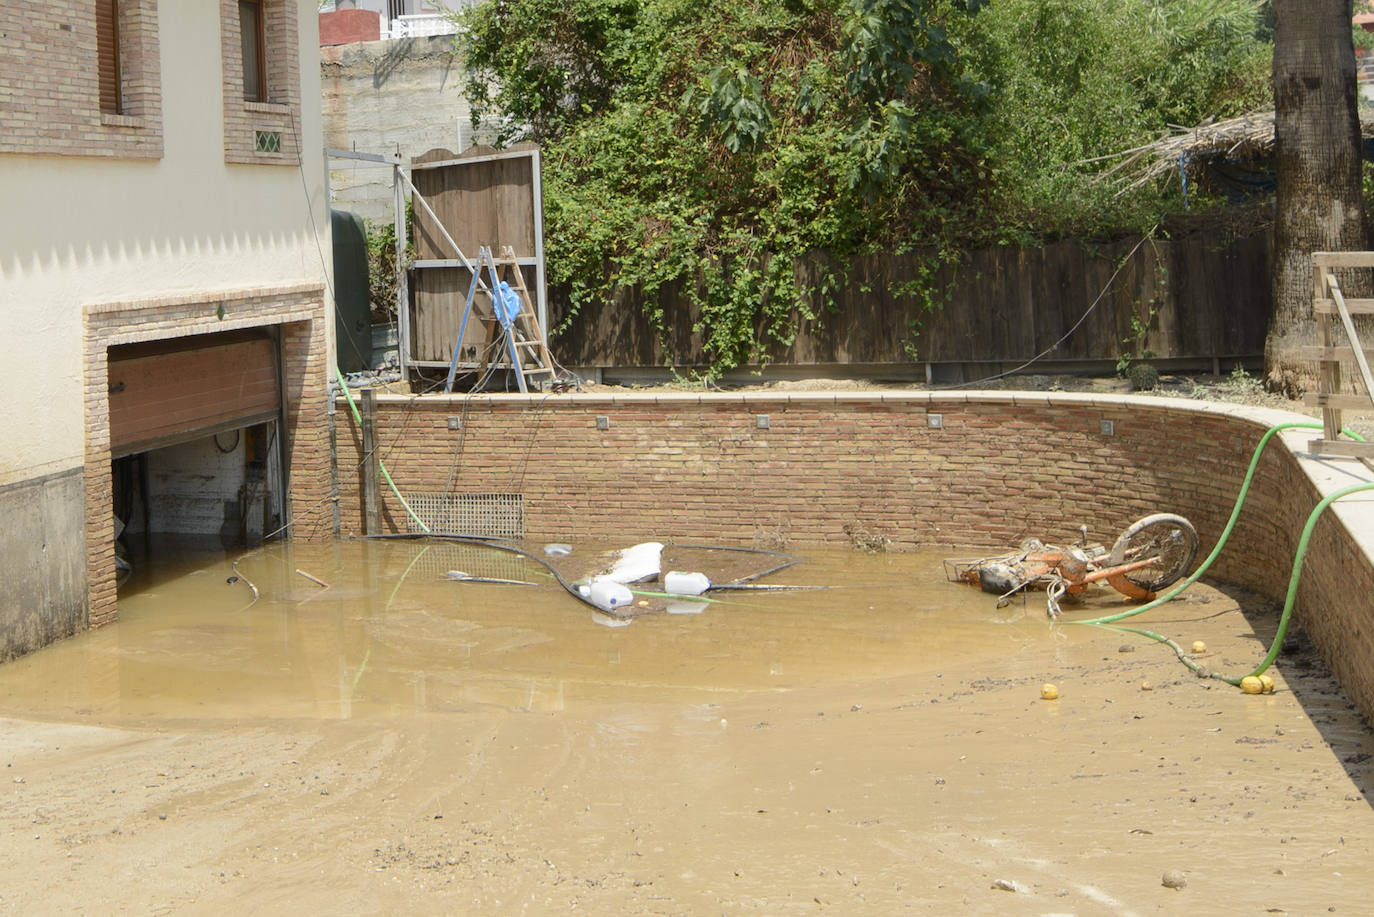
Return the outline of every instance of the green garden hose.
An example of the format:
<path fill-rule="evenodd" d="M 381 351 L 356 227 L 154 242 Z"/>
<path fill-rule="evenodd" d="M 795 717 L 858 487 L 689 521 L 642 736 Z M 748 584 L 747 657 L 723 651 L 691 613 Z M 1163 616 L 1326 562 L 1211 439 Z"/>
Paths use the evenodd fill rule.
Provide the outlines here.
<path fill-rule="evenodd" d="M 1255 449 L 1230 517 L 1216 544 L 1208 556 L 1191 575 L 1163 595 L 1141 606 L 1116 614 L 1072 623 L 1096 625 L 1108 624 L 1144 613 L 1172 600 L 1204 576 L 1220 555 L 1228 542 L 1240 515 L 1264 448 L 1276 433 L 1292 428 L 1309 428 L 1322 429 L 1322 425 L 1314 422 L 1285 422 L 1269 428 L 1260 439 Z M 1346 434 L 1363 441 L 1359 435 L 1347 430 Z"/>
<path fill-rule="evenodd" d="M 1320 515 L 1335 501 L 1355 493 L 1374 490 L 1374 483 L 1353 484 L 1330 494 L 1321 500 L 1309 515 L 1299 540 L 1284 606 L 1277 631 L 1267 655 L 1249 675 L 1257 676 L 1264 672 L 1276 659 L 1287 631 L 1296 598 L 1303 562 L 1311 534 Z M 1212 675 L 1233 685 L 1239 685 L 1241 679 Z"/>
<path fill-rule="evenodd" d="M 428 533 L 430 529 L 415 513 L 401 494 L 391 477 L 385 465 L 378 458 L 378 466 L 382 475 L 396 497 L 410 517 L 423 532 Z M 350 390 L 342 373 L 336 365 L 335 369 L 337 380 L 356 421 L 361 428 L 362 420 L 360 412 L 351 396 Z"/>
<path fill-rule="evenodd" d="M 1137 608 L 1113 615 L 1070 622 L 1113 629 L 1145 636 L 1172 648 L 1181 661 L 1196 673 L 1239 686 L 1242 679 L 1206 672 L 1188 657 L 1176 642 L 1156 632 L 1116 625 L 1115 622 L 1143 613 L 1172 600 L 1200 579 L 1214 563 L 1228 542 L 1242 509 L 1264 448 L 1276 433 L 1289 428 L 1322 428 L 1321 424 L 1310 422 L 1286 422 L 1272 427 L 1262 436 L 1255 450 L 1231 515 L 1213 550 L 1193 574 L 1165 594 Z M 1257 676 L 1264 672 L 1276 659 L 1287 631 L 1296 597 L 1303 563 L 1311 533 L 1319 517 L 1332 502 L 1351 494 L 1374 489 L 1374 482 L 1349 486 L 1326 496 L 1311 512 L 1300 537 L 1291 574 L 1288 592 L 1277 632 L 1265 658 L 1248 676 Z M 1342 432 L 1354 439 L 1364 442 L 1364 437 L 1347 429 Z"/>

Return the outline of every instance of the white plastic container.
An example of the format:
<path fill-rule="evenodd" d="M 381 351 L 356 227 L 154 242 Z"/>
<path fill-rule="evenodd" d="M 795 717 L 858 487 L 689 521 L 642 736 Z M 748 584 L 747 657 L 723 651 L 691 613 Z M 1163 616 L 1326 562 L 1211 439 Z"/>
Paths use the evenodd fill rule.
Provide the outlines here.
<path fill-rule="evenodd" d="M 698 572 L 688 572 L 670 571 L 663 576 L 664 590 L 668 594 L 681 595 L 701 595 L 711 587 L 711 583 L 705 574 Z"/>
<path fill-rule="evenodd" d="M 633 594 L 626 586 L 604 577 L 598 577 L 589 581 L 586 585 L 579 587 L 579 591 L 587 601 L 603 611 L 610 612 L 633 604 Z"/>

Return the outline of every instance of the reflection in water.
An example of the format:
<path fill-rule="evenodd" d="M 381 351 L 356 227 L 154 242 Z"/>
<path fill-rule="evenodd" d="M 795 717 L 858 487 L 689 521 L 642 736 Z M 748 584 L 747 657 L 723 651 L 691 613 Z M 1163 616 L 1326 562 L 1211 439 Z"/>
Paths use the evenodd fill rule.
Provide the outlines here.
<path fill-rule="evenodd" d="M 102 722 L 202 718 L 354 717 L 494 705 L 537 712 L 608 700 L 703 702 L 722 693 L 790 690 L 860 677 L 888 677 L 931 668 L 939 661 L 975 655 L 994 657 L 1069 638 L 1038 620 L 997 611 L 984 595 L 946 582 L 936 553 L 864 555 L 845 550 L 809 551 L 806 561 L 768 581 L 831 585 L 822 591 L 725 593 L 718 600 L 674 602 L 671 614 L 645 617 L 624 628 L 567 595 L 537 563 L 463 544 L 356 540 L 314 545 L 279 543 L 244 554 L 227 554 L 220 548 L 157 552 L 158 565 L 144 564 L 120 597 L 120 621 L 0 667 L 0 716 L 64 717 L 76 713 Z M 444 575 L 454 569 L 479 577 L 534 581 L 534 587 L 454 581 Z"/>

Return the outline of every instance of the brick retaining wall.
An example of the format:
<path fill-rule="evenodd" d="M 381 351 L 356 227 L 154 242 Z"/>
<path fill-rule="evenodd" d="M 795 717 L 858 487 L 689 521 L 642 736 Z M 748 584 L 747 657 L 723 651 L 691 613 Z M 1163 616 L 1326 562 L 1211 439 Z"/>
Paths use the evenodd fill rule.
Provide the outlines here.
<path fill-rule="evenodd" d="M 1226 523 L 1255 444 L 1270 425 L 1304 416 L 1176 399 L 1019 393 L 562 394 L 543 396 L 378 396 L 378 435 L 384 462 L 403 493 L 522 493 L 528 537 L 566 539 L 615 535 L 773 545 L 848 544 L 853 530 L 889 538 L 897 549 L 928 545 L 1004 548 L 1032 535 L 1055 541 L 1074 540 L 1080 522 L 1107 545 L 1129 522 L 1153 512 L 1172 511 L 1192 519 L 1201 537 L 1199 560 L 1211 549 Z M 1335 505 L 1314 533 L 1297 613 L 1352 697 L 1374 723 L 1374 498 L 1359 496 Z M 1358 461 L 1315 459 L 1300 452 L 1317 431 L 1299 430 L 1277 436 L 1266 452 L 1233 540 L 1211 575 L 1278 600 L 1284 595 L 1301 526 L 1320 496 L 1356 480 L 1374 479 Z M 340 401 L 337 442 L 342 534 L 362 533 L 360 431 Z M 383 494 L 384 525 L 404 531 L 404 511 L 389 492 Z"/>

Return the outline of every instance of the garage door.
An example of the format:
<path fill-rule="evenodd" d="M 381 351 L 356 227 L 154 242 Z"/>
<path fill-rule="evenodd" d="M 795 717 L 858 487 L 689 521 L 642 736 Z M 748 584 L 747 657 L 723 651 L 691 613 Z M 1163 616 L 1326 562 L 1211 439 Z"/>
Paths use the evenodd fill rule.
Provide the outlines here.
<path fill-rule="evenodd" d="M 111 454 L 113 458 L 150 450 L 278 418 L 281 403 L 276 341 L 263 330 L 197 336 L 113 347 L 109 349 L 109 391 Z"/>

